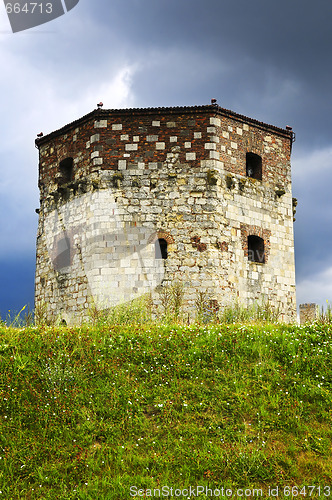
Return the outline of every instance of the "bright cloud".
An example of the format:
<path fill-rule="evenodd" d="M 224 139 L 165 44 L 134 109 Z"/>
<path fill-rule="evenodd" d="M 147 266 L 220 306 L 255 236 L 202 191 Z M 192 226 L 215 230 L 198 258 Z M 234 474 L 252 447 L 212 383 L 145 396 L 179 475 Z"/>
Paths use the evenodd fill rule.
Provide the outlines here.
<path fill-rule="evenodd" d="M 0 77 L 0 90 L 2 98 L 1 122 L 0 126 L 1 138 L 0 150 L 1 162 L 0 195 L 0 212 L 7 215 L 0 218 L 0 256 L 8 253 L 21 254 L 34 247 L 37 217 L 33 210 L 38 207 L 38 190 L 37 186 L 38 168 L 38 152 L 34 146 L 35 135 L 41 131 L 46 134 L 78 118 L 96 108 L 97 102 L 103 101 L 108 108 L 119 108 L 131 106 L 134 99 L 132 89 L 134 75 L 137 69 L 136 65 L 117 61 L 99 73 L 90 70 L 90 77 L 82 75 L 82 85 L 76 86 L 71 84 L 64 92 L 64 76 L 69 70 L 65 64 L 59 72 L 45 70 L 43 64 L 37 64 L 36 37 L 26 36 L 26 44 L 22 44 L 22 36 L 13 39 L 8 36 L 0 48 L 0 66 L 7 69 Z M 22 51 L 17 49 L 21 45 Z M 28 56 L 30 49 L 32 56 Z"/>
<path fill-rule="evenodd" d="M 310 152 L 300 152 L 295 154 L 292 161 L 293 182 L 298 183 L 308 182 L 308 177 L 323 175 L 332 171 L 332 147 L 326 147 L 321 149 L 316 149 Z"/>

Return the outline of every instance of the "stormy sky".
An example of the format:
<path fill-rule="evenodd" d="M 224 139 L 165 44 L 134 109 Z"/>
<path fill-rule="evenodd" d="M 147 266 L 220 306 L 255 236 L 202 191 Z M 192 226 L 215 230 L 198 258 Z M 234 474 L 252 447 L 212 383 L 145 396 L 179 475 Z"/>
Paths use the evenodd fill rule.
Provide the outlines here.
<path fill-rule="evenodd" d="M 80 0 L 77 6 L 64 15 L 46 24 L 13 34 L 4 7 L 0 4 L 0 89 L 1 95 L 0 140 L 0 313 L 3 317 L 8 310 L 18 310 L 29 302 L 33 308 L 35 245 L 39 199 L 37 186 L 38 152 L 34 146 L 35 135 L 41 131 L 46 134 L 91 111 L 99 101 L 104 101 L 104 108 L 172 106 L 209 104 L 212 97 L 216 98 L 220 106 L 279 127 L 292 126 L 296 134 L 292 157 L 293 193 L 299 202 L 294 226 L 298 304 L 309 301 L 323 304 L 332 299 L 331 221 L 332 217 L 331 187 L 332 183 L 332 66 L 331 62 L 332 32 L 331 28 L 332 4 L 329 0 L 278 0 L 93 0 Z"/>

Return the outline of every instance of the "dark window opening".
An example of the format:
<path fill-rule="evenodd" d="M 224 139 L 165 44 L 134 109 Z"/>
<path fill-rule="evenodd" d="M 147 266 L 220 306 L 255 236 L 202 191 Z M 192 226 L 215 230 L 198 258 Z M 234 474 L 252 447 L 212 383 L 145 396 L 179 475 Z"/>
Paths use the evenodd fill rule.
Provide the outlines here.
<path fill-rule="evenodd" d="M 55 270 L 58 271 L 62 269 L 71 265 L 71 257 L 70 238 L 66 237 L 61 239 L 57 242 L 57 250 L 56 257 L 54 263 Z"/>
<path fill-rule="evenodd" d="M 158 259 L 167 259 L 168 255 L 167 249 L 167 245 L 168 245 L 166 240 L 162 238 L 159 238 L 155 243 L 155 258 Z"/>
<path fill-rule="evenodd" d="M 60 179 L 60 183 L 63 184 L 67 183 L 72 181 L 73 177 L 73 158 L 69 157 L 61 161 L 59 165 L 59 170 L 61 175 Z"/>
<path fill-rule="evenodd" d="M 261 238 L 255 235 L 251 235 L 249 236 L 248 237 L 248 260 L 252 262 L 265 263 L 265 251 L 264 240 Z"/>
<path fill-rule="evenodd" d="M 250 152 L 246 154 L 246 175 L 249 177 L 254 178 L 252 179 L 262 180 L 262 158 L 258 155 Z"/>

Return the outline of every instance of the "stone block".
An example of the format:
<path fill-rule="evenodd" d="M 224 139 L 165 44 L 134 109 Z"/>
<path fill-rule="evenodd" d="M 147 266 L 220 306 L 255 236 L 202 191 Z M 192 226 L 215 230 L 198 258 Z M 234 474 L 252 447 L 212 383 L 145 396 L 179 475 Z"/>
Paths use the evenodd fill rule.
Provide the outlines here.
<path fill-rule="evenodd" d="M 219 118 L 211 117 L 210 120 L 210 124 L 219 127 L 221 126 L 221 120 Z"/>
<path fill-rule="evenodd" d="M 95 134 L 91 136 L 90 141 L 91 144 L 95 142 L 98 142 L 100 139 L 100 134 Z"/>
<path fill-rule="evenodd" d="M 107 120 L 96 120 L 94 124 L 94 128 L 107 128 Z"/>
<path fill-rule="evenodd" d="M 125 146 L 125 150 L 128 151 L 137 151 L 138 149 L 138 144 L 136 143 L 134 144 L 126 144 Z"/>
<path fill-rule="evenodd" d="M 195 160 L 196 160 L 196 153 L 194 152 L 190 153 L 186 153 L 186 160 L 190 161 Z"/>
<path fill-rule="evenodd" d="M 119 170 L 125 170 L 127 166 L 127 161 L 125 160 L 118 160 L 118 166 Z"/>

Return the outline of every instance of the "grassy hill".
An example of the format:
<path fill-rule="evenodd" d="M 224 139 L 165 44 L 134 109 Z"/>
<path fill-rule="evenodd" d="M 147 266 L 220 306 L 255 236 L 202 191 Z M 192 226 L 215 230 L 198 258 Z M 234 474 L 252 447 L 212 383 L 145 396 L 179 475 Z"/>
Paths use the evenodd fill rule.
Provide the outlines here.
<path fill-rule="evenodd" d="M 332 473 L 331 442 L 332 384 L 331 325 L 304 326 L 262 325 L 147 325 L 106 325 L 78 328 L 34 327 L 20 328 L 0 327 L 0 499 L 124 499 L 150 497 L 177 498 L 236 498 L 241 496 L 269 498 L 269 488 L 279 486 L 278 498 L 293 496 L 318 498 L 328 494 L 322 487 L 331 485 Z"/>

